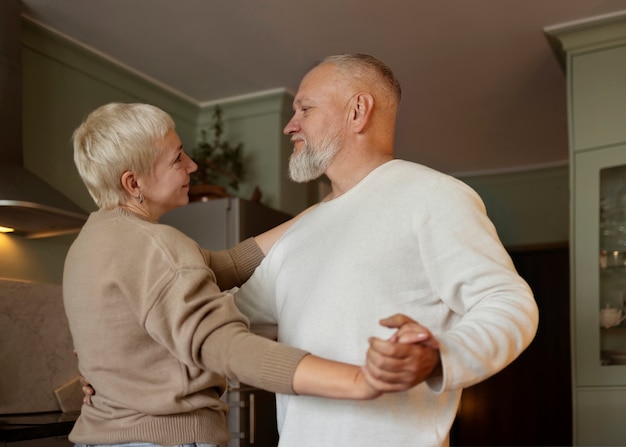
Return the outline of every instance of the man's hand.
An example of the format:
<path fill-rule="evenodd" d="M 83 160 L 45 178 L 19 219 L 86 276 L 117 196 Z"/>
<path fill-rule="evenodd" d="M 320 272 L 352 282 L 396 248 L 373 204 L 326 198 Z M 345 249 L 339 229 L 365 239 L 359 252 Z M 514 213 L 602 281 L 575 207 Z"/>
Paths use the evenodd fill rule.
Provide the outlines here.
<path fill-rule="evenodd" d="M 82 386 L 82 390 L 84 394 L 83 400 L 83 404 L 88 405 L 92 405 L 91 396 L 95 395 L 95 390 L 85 378 L 81 375 L 79 375 L 79 380 Z M 73 350 L 73 354 L 77 357 L 77 353 L 75 347 Z"/>
<path fill-rule="evenodd" d="M 88 405 L 92 405 L 91 398 L 95 394 L 95 390 L 83 376 L 82 375 L 78 377 L 82 386 L 82 390 L 85 396 L 83 398 L 83 404 Z"/>
<path fill-rule="evenodd" d="M 368 351 L 364 375 L 369 384 L 382 392 L 405 391 L 424 381 L 430 376 L 440 370 L 439 344 L 428 329 L 405 315 L 397 314 L 379 322 L 384 326 L 398 329 L 394 335 L 388 340 L 384 340 L 374 337 L 370 338 L 370 347 Z"/>

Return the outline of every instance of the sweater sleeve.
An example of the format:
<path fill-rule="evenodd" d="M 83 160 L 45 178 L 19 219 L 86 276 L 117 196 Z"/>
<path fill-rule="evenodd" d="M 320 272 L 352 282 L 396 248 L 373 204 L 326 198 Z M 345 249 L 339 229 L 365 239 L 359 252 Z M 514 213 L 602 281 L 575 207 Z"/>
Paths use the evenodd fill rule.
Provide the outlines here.
<path fill-rule="evenodd" d="M 184 364 L 217 373 L 253 386 L 284 394 L 293 394 L 293 375 L 298 364 L 307 352 L 281 344 L 251 333 L 247 318 L 236 308 L 233 295 L 219 290 L 210 271 L 201 259 L 202 254 L 191 246 L 180 241 L 161 254 L 164 263 L 170 264 L 169 272 L 150 284 L 150 288 L 159 291 L 157 298 L 145 312 L 145 326 L 150 334 L 155 339 Z M 153 263 L 157 263 L 158 253 L 149 253 Z"/>
<path fill-rule="evenodd" d="M 214 251 L 203 249 L 202 252 L 208 266 L 214 272 L 217 283 L 221 290 L 226 290 L 240 286 L 249 279 L 256 267 L 260 264 L 264 257 L 263 252 L 253 238 L 248 238 L 234 247 L 228 250 Z"/>
<path fill-rule="evenodd" d="M 420 228 L 419 238 L 423 262 L 432 287 L 452 311 L 460 316 L 460 320 L 450 327 L 443 327 L 436 335 L 440 342 L 443 376 L 429 380 L 428 385 L 435 391 L 463 388 L 477 383 L 498 372 L 514 360 L 531 342 L 536 332 L 538 321 L 538 310 L 531 290 L 527 284 L 518 274 L 508 254 L 500 242 L 494 226 L 487 216 L 483 203 L 474 191 L 461 182 L 444 180 L 434 183 L 428 217 Z M 442 194 L 447 200 L 437 200 Z"/>

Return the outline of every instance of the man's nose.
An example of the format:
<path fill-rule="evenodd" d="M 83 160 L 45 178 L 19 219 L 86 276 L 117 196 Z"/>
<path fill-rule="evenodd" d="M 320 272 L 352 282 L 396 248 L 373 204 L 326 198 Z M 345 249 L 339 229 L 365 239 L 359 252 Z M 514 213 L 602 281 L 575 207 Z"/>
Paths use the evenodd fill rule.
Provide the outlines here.
<path fill-rule="evenodd" d="M 292 117 L 283 130 L 284 135 L 291 135 L 297 132 L 297 126 L 296 122 L 295 117 Z"/>

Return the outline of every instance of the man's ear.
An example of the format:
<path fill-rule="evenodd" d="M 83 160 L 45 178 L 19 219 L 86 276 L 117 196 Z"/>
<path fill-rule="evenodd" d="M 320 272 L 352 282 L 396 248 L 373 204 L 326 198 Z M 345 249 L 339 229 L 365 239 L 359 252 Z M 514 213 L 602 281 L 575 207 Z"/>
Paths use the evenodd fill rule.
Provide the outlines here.
<path fill-rule="evenodd" d="M 353 131 L 357 132 L 361 132 L 369 120 L 374 106 L 374 99 L 372 95 L 368 93 L 358 93 L 353 100 L 352 116 L 351 114 L 352 121 L 351 123 Z"/>
<path fill-rule="evenodd" d="M 123 188 L 131 197 L 137 196 L 139 192 L 139 188 L 135 174 L 133 171 L 125 171 L 122 175 L 120 180 Z"/>

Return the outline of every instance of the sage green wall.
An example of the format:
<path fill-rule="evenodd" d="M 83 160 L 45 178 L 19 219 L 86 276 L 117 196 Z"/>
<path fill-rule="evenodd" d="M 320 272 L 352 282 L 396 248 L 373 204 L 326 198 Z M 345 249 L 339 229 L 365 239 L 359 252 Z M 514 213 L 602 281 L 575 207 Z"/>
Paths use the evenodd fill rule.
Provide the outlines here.
<path fill-rule="evenodd" d="M 145 102 L 157 105 L 172 115 L 184 145 L 188 149 L 194 147 L 201 129 L 208 124 L 214 104 L 197 104 L 109 60 L 24 19 L 22 25 L 24 121 L 23 125 L 25 166 L 86 210 L 91 211 L 96 208 L 76 171 L 72 162 L 71 134 L 87 113 L 98 106 L 112 101 Z M 227 139 L 236 142 L 241 141 L 250 166 L 248 179 L 242 186 L 240 195 L 245 198 L 250 196 L 255 186 L 261 186 L 265 204 L 294 214 L 316 200 L 317 185 L 295 185 L 286 175 L 291 145 L 281 130 L 291 116 L 292 95 L 282 89 L 239 98 L 227 98 L 218 102 L 223 106 Z M 481 194 L 504 242 L 508 245 L 530 245 L 561 242 L 567 239 L 568 216 L 567 167 L 550 170 L 525 171 L 518 173 L 461 177 Z M 61 236 L 47 239 L 27 240 L 18 237 L 0 234 L 0 277 L 61 284 L 63 261 L 74 236 Z"/>
<path fill-rule="evenodd" d="M 464 175 L 456 176 L 475 189 L 484 201 L 489 216 L 493 222 L 504 245 L 510 248 L 519 247 L 540 246 L 567 243 L 569 239 L 569 165 L 562 165 L 515 171 L 505 173 Z"/>

